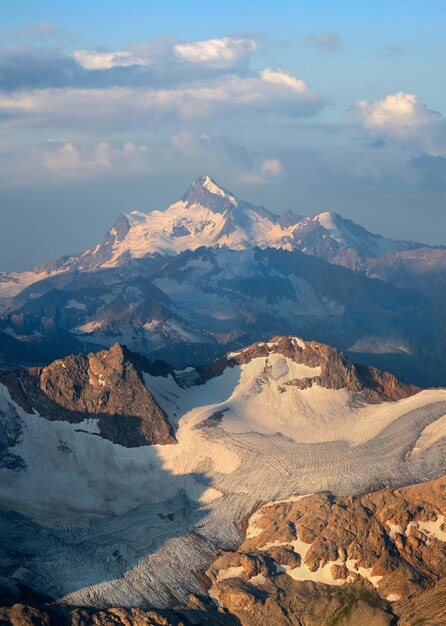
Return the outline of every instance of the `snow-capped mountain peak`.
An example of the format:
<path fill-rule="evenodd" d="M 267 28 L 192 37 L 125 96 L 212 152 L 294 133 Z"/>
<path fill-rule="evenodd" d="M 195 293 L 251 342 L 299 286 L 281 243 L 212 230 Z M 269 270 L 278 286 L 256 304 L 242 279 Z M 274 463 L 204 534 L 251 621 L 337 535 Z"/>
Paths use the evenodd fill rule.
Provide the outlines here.
<path fill-rule="evenodd" d="M 380 257 L 392 252 L 413 249 L 422 245 L 413 242 L 388 239 L 378 234 L 373 233 L 361 226 L 335 212 L 326 211 L 315 215 L 304 218 L 293 227 L 289 235 L 291 247 L 297 248 L 306 253 L 321 257 L 333 263 L 340 264 L 355 270 L 363 270 L 368 259 Z"/>
<path fill-rule="evenodd" d="M 199 205 L 222 212 L 232 207 L 247 206 L 252 206 L 247 203 L 238 199 L 229 191 L 220 186 L 209 176 L 206 175 L 196 178 L 183 196 L 181 200 L 188 207 Z"/>
<path fill-rule="evenodd" d="M 101 266 L 114 266 L 129 258 L 139 258 L 152 254 L 174 255 L 185 250 L 194 250 L 199 247 L 227 247 L 233 249 L 245 249 L 255 247 L 281 247 L 281 241 L 289 229 L 289 224 L 297 221 L 288 216 L 286 224 L 281 222 L 280 217 L 260 206 L 256 206 L 238 198 L 231 192 L 221 186 L 209 176 L 201 176 L 194 181 L 180 200 L 172 204 L 163 211 L 157 210 L 147 213 L 135 211 L 121 217 L 118 228 L 116 224 L 101 246 L 106 246 L 108 258 L 105 262 L 101 256 Z M 97 255 L 100 249 L 96 249 L 92 252 Z M 126 232 L 125 222 L 129 226 Z M 119 236 L 125 232 L 125 237 Z"/>
<path fill-rule="evenodd" d="M 20 274 L 0 274 L 0 296 L 12 297 L 28 285 L 47 276 L 75 269 L 92 269 L 102 267 L 115 267 L 133 259 L 156 260 L 157 256 L 174 256 L 186 250 L 195 250 L 200 247 L 223 247 L 235 250 L 243 250 L 255 248 L 280 248 L 288 250 L 298 250 L 310 255 L 318 256 L 332 263 L 342 265 L 354 270 L 367 271 L 367 261 L 394 252 L 409 250 L 426 246 L 412 242 L 391 240 L 375 234 L 334 212 L 326 211 L 310 217 L 301 217 L 291 209 L 279 215 L 241 199 L 206 174 L 195 179 L 182 197 L 164 210 L 155 210 L 149 213 L 138 211 L 120 214 L 102 242 L 95 247 L 78 255 L 63 257 Z"/>
<path fill-rule="evenodd" d="M 318 214 L 312 218 L 320 223 L 323 227 L 329 230 L 335 230 L 337 226 L 337 222 L 342 219 L 340 215 L 334 212 L 330 211 L 326 211 Z"/>

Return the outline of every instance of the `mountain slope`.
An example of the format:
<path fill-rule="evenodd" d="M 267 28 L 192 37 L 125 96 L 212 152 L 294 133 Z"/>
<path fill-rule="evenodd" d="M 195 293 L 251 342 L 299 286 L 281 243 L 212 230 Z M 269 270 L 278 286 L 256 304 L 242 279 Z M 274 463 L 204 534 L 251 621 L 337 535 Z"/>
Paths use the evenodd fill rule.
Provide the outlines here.
<path fill-rule="evenodd" d="M 367 259 L 379 258 L 391 252 L 397 252 L 416 249 L 423 245 L 414 242 L 389 239 L 371 232 L 334 212 L 324 212 L 314 216 L 304 218 L 291 228 L 287 236 L 291 247 L 296 248 L 308 254 L 314 255 L 336 264 L 344 266 L 354 270 L 364 270 Z"/>
<path fill-rule="evenodd" d="M 194 364 L 209 360 L 252 341 L 280 334 L 298 334 L 334 345 L 340 349 L 360 355 L 367 353 L 366 362 L 375 363 L 375 357 L 398 356 L 397 373 L 411 381 L 429 385 L 445 379 L 446 338 L 442 318 L 427 297 L 408 290 L 402 290 L 300 252 L 273 249 L 233 250 L 225 248 L 201 248 L 194 251 L 186 251 L 150 270 L 133 261 L 121 267 L 89 271 L 69 272 L 40 281 L 24 290 L 10 302 L 0 323 L 0 328 L 23 340 L 53 341 L 59 333 L 68 335 L 86 351 L 118 342 L 151 358 L 161 358 L 179 367 L 185 363 Z M 438 361 L 435 370 L 425 365 L 429 359 Z M 58 344 L 54 349 L 54 357 L 64 356 Z"/>
<path fill-rule="evenodd" d="M 4 607 L 0 607 L 0 618 L 5 626 L 149 626 L 224 626 L 257 626 L 267 624 L 278 626 L 293 626 L 298 623 L 307 626 L 355 626 L 362 624 L 377 626 L 428 624 L 432 626 L 443 626 L 446 608 L 445 585 L 446 533 L 442 527 L 446 513 L 445 491 L 446 479 L 442 477 L 435 481 L 394 490 L 386 489 L 357 496 L 340 497 L 329 493 L 295 497 L 262 505 L 247 521 L 243 542 L 233 551 L 221 551 L 205 574 L 211 582 L 208 596 L 189 596 L 187 603 L 172 610 L 121 608 L 80 608 L 56 605 L 26 589 L 18 590 L 5 589 L 1 596 Z M 15 598 L 29 604 L 13 604 Z"/>
<path fill-rule="evenodd" d="M 201 249 L 192 252 L 186 252 L 173 259 L 156 273 L 154 284 L 164 292 L 183 314 L 229 348 L 236 348 L 244 343 L 274 335 L 295 333 L 333 345 L 354 355 L 367 354 L 366 362 L 376 364 L 379 357 L 380 366 L 387 368 L 387 358 L 396 355 L 400 360 L 391 364 L 398 375 L 421 384 L 439 384 L 446 379 L 443 361 L 446 347 L 442 318 L 438 311 L 426 297 L 409 290 L 401 290 L 377 280 L 370 280 L 359 274 L 297 251 L 292 252 L 270 249 L 241 251 Z M 435 367 L 425 365 L 430 359 L 436 362 Z"/>
<path fill-rule="evenodd" d="M 446 472 L 444 416 L 446 409 L 446 390 L 420 390 L 400 383 L 394 377 L 365 368 L 356 368 L 338 351 L 294 337 L 279 338 L 251 346 L 203 368 L 178 371 L 144 362 L 138 365 L 147 389 L 175 430 L 176 444 L 127 446 L 97 435 L 101 415 L 91 414 L 81 425 L 62 419 L 50 419 L 19 406 L 6 386 L 0 385 L 0 414 L 9 462 L 0 470 L 0 528 L 3 545 L 0 575 L 69 605 L 175 607 L 191 593 L 206 594 L 202 573 L 214 558 L 218 547 L 233 551 L 242 539 L 242 520 L 263 502 L 328 490 L 341 497 L 386 485 L 397 486 L 438 477 Z"/>
<path fill-rule="evenodd" d="M 420 249 L 403 252 L 395 252 L 376 259 L 369 259 L 365 270 L 368 276 L 382 280 L 403 288 L 415 289 L 429 297 L 431 301 L 445 311 L 446 303 L 446 250 L 442 249 L 418 248 Z"/>

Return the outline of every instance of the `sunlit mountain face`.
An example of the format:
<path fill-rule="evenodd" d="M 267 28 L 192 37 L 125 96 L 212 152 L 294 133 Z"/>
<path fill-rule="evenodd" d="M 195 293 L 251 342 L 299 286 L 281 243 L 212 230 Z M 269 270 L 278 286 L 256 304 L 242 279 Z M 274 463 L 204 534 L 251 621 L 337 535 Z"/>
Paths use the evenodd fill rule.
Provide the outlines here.
<path fill-rule="evenodd" d="M 417 6 L 396 0 L 380 11 L 363 3 L 321 1 L 302 10 L 299 3 L 209 3 L 172 0 L 168 3 L 22 2 L 1 6 L 0 41 L 0 626 L 446 626 L 446 212 L 446 106 L 437 69 L 446 52 L 443 25 L 446 5 L 429 0 Z"/>

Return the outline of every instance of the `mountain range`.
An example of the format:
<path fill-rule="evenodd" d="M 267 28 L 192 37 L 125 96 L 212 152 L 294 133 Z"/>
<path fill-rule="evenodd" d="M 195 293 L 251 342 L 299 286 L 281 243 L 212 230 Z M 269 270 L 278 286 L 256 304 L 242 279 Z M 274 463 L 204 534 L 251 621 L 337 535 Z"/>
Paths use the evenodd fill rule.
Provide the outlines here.
<path fill-rule="evenodd" d="M 123 213 L 96 248 L 41 265 L 26 272 L 0 275 L 0 622 L 7 626 L 319 626 L 396 626 L 444 626 L 446 577 L 446 326 L 446 249 L 378 236 L 332 212 L 302 218 L 292 211 L 280 215 L 243 201 L 205 175 L 194 182 L 183 197 L 163 211 Z"/>
<path fill-rule="evenodd" d="M 398 241 L 374 234 L 333 212 L 324 212 L 312 217 L 301 217 L 290 209 L 279 216 L 261 206 L 255 206 L 239 198 L 219 185 L 207 175 L 195 180 L 181 199 L 162 211 L 122 213 L 108 232 L 104 240 L 94 248 L 77 255 L 67 256 L 37 266 L 26 272 L 0 274 L 0 295 L 7 297 L 15 295 L 26 286 L 48 276 L 77 269 L 88 269 L 119 266 L 135 259 L 153 262 L 158 256 L 175 255 L 186 250 L 194 250 L 199 247 L 224 247 L 236 250 L 250 249 L 254 247 L 298 250 L 353 269 L 366 270 L 368 259 L 376 259 L 396 252 L 441 249 L 409 241 Z"/>
<path fill-rule="evenodd" d="M 361 362 L 374 364 L 421 385 L 446 383 L 446 339 L 444 326 L 446 271 L 446 249 L 412 242 L 392 240 L 376 235 L 336 214 L 327 212 L 303 218 L 291 211 L 278 215 L 240 199 L 207 176 L 196 179 L 182 198 L 163 211 L 122 213 L 101 244 L 78 255 L 68 256 L 23 272 L 0 275 L 0 364 L 27 365 L 44 363 L 67 354 L 108 347 L 117 341 L 151 358 L 162 358 L 179 367 L 187 363 L 198 364 L 244 344 L 278 334 L 298 334 L 334 345 Z"/>

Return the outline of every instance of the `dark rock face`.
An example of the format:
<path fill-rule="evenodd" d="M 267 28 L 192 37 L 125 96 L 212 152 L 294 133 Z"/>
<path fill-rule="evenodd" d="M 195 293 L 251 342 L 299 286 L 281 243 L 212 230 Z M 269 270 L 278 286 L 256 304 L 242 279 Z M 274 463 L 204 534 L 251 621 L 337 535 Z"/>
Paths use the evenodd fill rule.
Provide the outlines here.
<path fill-rule="evenodd" d="M 25 466 L 23 459 L 10 451 L 9 448 L 14 446 L 19 440 L 22 433 L 22 426 L 16 415 L 14 408 L 9 401 L 0 401 L 0 468 L 5 468 L 15 470 L 23 469 Z"/>
<path fill-rule="evenodd" d="M 136 608 L 110 607 L 106 608 L 86 607 L 76 607 L 60 604 L 56 604 L 53 598 L 36 593 L 24 585 L 3 585 L 4 581 L 0 577 L 0 626 L 7 626 L 237 626 L 241 623 L 234 615 L 230 615 L 225 609 L 216 606 L 209 598 L 190 594 L 186 604 L 174 609 L 161 610 L 156 608 Z"/>
<path fill-rule="evenodd" d="M 427 296 L 431 301 L 433 305 L 439 307 L 444 317 L 446 309 L 446 249 L 433 249 L 424 247 L 416 250 L 397 252 L 375 259 L 370 259 L 367 264 L 366 271 L 367 275 L 392 284 L 398 287 L 415 290 Z"/>
<path fill-rule="evenodd" d="M 100 436 L 127 447 L 157 444 L 167 444 L 176 442 L 173 430 L 164 413 L 145 386 L 140 372 L 132 361 L 132 353 L 116 343 L 112 348 L 94 354 L 71 356 L 55 361 L 48 366 L 32 368 L 21 372 L 10 372 L 0 375 L 0 381 L 7 385 L 13 399 L 29 414 L 34 408 L 44 417 L 51 420 L 66 420 L 76 424 L 87 418 L 98 418 Z"/>

